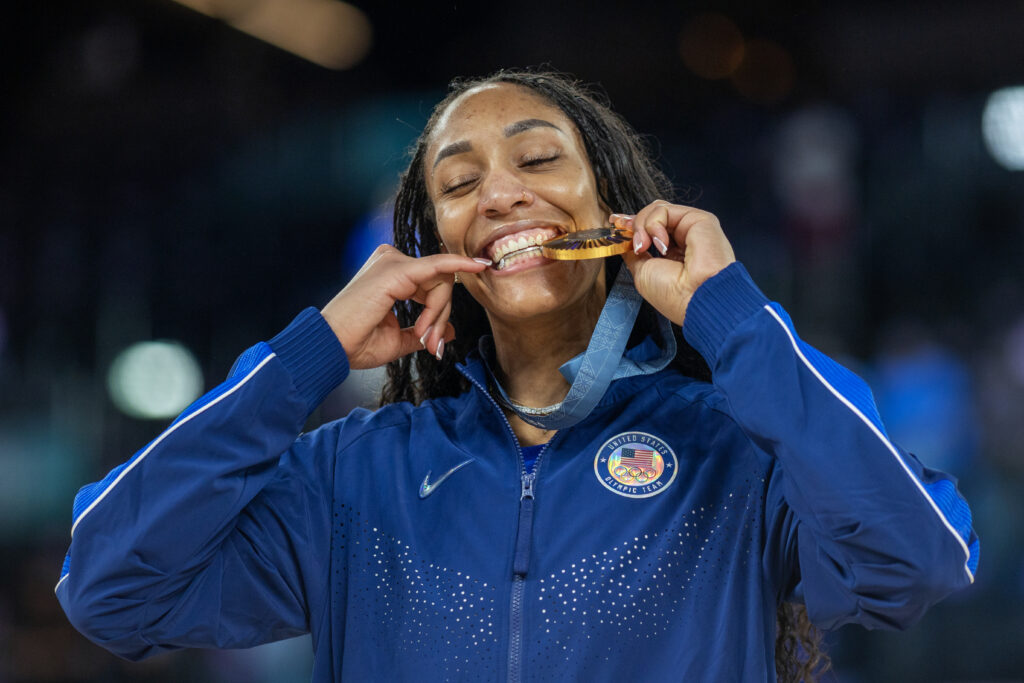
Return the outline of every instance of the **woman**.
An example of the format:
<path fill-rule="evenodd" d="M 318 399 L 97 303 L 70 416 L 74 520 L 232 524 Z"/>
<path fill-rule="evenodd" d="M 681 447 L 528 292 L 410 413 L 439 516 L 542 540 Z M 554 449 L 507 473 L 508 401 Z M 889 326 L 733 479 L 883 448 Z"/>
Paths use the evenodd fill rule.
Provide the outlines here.
<path fill-rule="evenodd" d="M 241 647 L 312 631 L 316 680 L 775 680 L 809 676 L 818 653 L 806 624 L 904 628 L 950 591 L 972 582 L 978 554 L 969 511 L 949 479 L 891 445 L 860 380 L 800 341 L 784 312 L 752 285 L 713 214 L 656 199 L 669 191 L 626 125 L 569 81 L 551 74 L 500 72 L 485 80 L 459 84 L 437 108 L 419 140 L 396 203 L 396 248 L 382 246 L 323 311 L 307 310 L 278 336 L 243 353 L 226 382 L 192 406 L 152 444 L 75 498 L 73 540 L 56 593 L 73 623 L 95 641 L 130 659 L 186 646 Z M 390 363 L 383 407 L 299 434 L 308 415 L 351 368 L 375 367 Z M 622 259 L 554 261 L 537 254 L 537 241 L 610 222 L 634 232 L 633 248 Z M 645 302 L 634 330 L 636 291 Z M 706 365 L 679 338 L 679 325 Z"/>

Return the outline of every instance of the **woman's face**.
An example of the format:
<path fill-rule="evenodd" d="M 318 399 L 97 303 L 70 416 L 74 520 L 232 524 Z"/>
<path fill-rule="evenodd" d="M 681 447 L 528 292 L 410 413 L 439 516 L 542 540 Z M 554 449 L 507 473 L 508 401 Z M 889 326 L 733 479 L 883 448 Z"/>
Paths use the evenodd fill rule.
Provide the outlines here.
<path fill-rule="evenodd" d="M 511 84 L 491 84 L 468 90 L 442 113 L 429 139 L 424 168 L 428 191 L 434 205 L 436 223 L 444 248 L 450 253 L 492 259 L 496 264 L 477 275 L 465 274 L 462 280 L 471 294 L 491 315 L 506 319 L 522 319 L 575 307 L 582 301 L 604 302 L 603 260 L 577 261 L 552 261 L 541 256 L 537 244 L 560 234 L 605 225 L 609 211 L 600 203 L 594 175 L 576 126 L 558 109 L 527 89 Z"/>

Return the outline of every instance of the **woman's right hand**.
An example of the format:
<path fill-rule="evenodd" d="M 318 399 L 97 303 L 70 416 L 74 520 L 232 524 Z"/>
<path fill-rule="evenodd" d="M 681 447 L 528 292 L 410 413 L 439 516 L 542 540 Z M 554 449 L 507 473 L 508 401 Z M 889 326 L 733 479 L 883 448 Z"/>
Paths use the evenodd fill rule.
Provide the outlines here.
<path fill-rule="evenodd" d="M 351 369 L 364 369 L 378 367 L 424 347 L 440 359 L 445 342 L 454 339 L 456 333 L 449 321 L 455 272 L 477 273 L 485 269 L 489 263 L 451 254 L 439 254 L 416 258 L 405 255 L 393 246 L 380 245 L 348 284 L 320 312 L 336 334 L 346 353 Z M 401 328 L 393 310 L 395 301 L 413 300 L 425 306 L 412 328 Z"/>

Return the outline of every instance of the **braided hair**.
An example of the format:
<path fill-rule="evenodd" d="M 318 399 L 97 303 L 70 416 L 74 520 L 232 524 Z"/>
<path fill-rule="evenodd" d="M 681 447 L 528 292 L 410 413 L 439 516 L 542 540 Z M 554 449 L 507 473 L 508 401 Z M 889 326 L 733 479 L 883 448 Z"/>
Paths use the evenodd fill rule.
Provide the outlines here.
<path fill-rule="evenodd" d="M 441 253 L 433 205 L 425 183 L 426 149 L 439 118 L 456 99 L 473 88 L 490 84 L 511 84 L 525 89 L 561 110 L 578 129 L 595 176 L 600 200 L 615 211 L 634 214 L 657 198 L 672 200 L 676 195 L 670 180 L 656 165 L 643 138 L 612 109 L 605 97 L 563 74 L 537 70 L 501 70 L 483 78 L 452 80 L 447 96 L 438 103 L 411 151 L 411 160 L 400 181 L 394 208 L 394 246 L 411 256 Z M 469 390 L 469 382 L 455 368 L 491 329 L 484 310 L 462 286 L 454 288 L 450 318 L 457 337 L 447 344 L 440 362 L 425 350 L 389 362 L 380 405 L 403 401 L 414 403 L 443 396 L 454 396 Z M 825 660 L 819 644 L 820 635 L 811 625 L 802 606 L 779 605 L 776 668 L 780 681 L 815 681 L 814 670 Z M 678 351 L 672 365 L 685 375 L 710 382 L 711 373 L 701 356 L 683 339 L 680 328 L 673 326 Z M 655 329 L 657 322 L 655 310 L 645 302 L 642 306 L 629 344 L 634 344 Z M 401 326 L 412 326 L 422 309 L 422 304 L 402 300 L 394 306 Z M 605 259 L 606 283 L 610 287 L 622 263 L 620 259 Z"/>

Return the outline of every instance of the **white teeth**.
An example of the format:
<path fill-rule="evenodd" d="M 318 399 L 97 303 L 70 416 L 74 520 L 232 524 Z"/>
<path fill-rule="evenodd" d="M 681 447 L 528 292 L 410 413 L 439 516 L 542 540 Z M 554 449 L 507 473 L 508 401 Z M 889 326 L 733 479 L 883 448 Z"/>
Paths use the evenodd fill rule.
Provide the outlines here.
<path fill-rule="evenodd" d="M 502 270 L 523 260 L 540 255 L 541 251 L 538 247 L 534 246 L 525 250 L 517 250 L 509 255 L 498 258 L 493 267 L 497 270 Z"/>
<path fill-rule="evenodd" d="M 543 244 L 550 237 L 545 233 L 534 233 L 534 234 L 508 238 L 500 246 L 496 246 L 493 250 L 491 258 L 496 264 L 508 255 Z"/>

